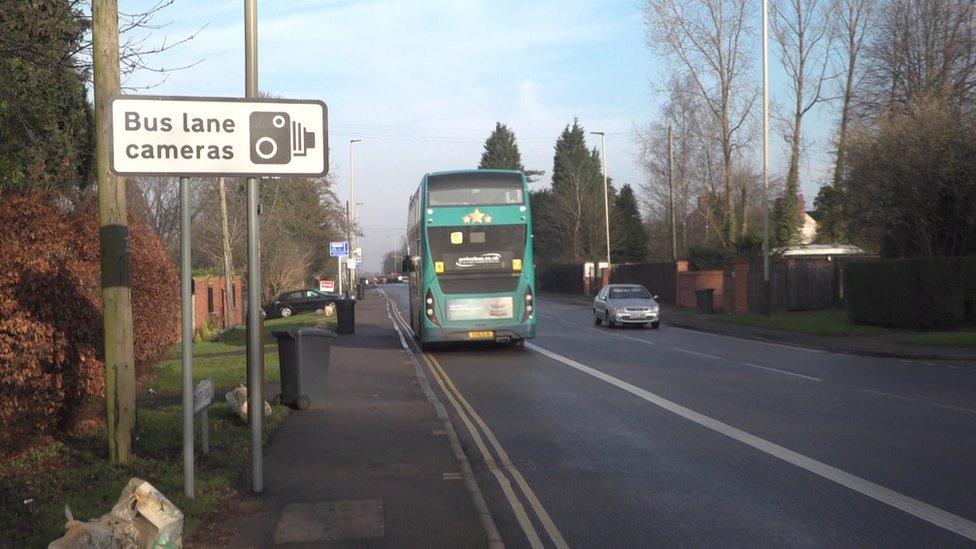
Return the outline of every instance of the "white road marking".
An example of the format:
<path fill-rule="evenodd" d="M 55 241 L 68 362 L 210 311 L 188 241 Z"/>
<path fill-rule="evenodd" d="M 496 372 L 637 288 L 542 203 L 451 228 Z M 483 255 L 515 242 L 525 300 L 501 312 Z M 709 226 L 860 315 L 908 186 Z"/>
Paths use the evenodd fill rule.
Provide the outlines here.
<path fill-rule="evenodd" d="M 920 364 L 930 366 L 935 366 L 936 364 L 935 363 L 921 360 L 907 359 L 898 359 L 899 362 L 914 364 Z"/>
<path fill-rule="evenodd" d="M 751 367 L 770 371 L 805 379 L 820 382 L 824 381 L 823 379 L 811 376 L 808 376 L 788 371 L 778 369 L 770 367 L 760 365 L 748 362 L 742 362 L 742 364 Z"/>
<path fill-rule="evenodd" d="M 743 338 L 714 333 L 705 331 L 679 327 L 680 326 L 670 326 L 671 329 L 675 329 L 693 332 L 700 334 L 704 334 L 715 337 L 733 340 L 739 342 L 752 342 L 765 345 L 812 353 L 825 353 L 825 350 L 772 342 L 764 340 L 748 338 Z"/>
<path fill-rule="evenodd" d="M 671 347 L 672 350 L 674 350 L 685 353 L 703 357 L 713 359 L 720 359 L 720 357 L 713 355 L 708 354 L 686 349 L 679 347 Z"/>
<path fill-rule="evenodd" d="M 936 407 L 973 414 L 976 414 L 976 410 L 971 409 L 948 404 L 939 403 L 931 401 L 887 393 L 885 392 L 868 389 L 860 389 L 864 392 L 911 402 L 925 404 Z"/>
<path fill-rule="evenodd" d="M 895 491 L 798 453 L 673 402 L 655 394 L 561 355 L 527 342 L 526 347 L 565 365 L 605 382 L 659 407 L 704 427 L 862 494 L 976 542 L 976 522 L 972 521 Z"/>
<path fill-rule="evenodd" d="M 613 334 L 617 337 L 634 341 L 642 343 L 653 346 L 657 344 L 651 341 L 640 338 L 629 336 L 618 334 Z"/>

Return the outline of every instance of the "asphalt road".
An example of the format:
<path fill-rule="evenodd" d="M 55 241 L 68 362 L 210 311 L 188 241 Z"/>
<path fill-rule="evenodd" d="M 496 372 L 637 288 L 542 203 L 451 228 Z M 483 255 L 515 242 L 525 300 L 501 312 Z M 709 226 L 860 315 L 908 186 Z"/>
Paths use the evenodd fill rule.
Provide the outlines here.
<path fill-rule="evenodd" d="M 505 543 L 509 546 L 629 547 L 658 545 L 709 546 L 976 546 L 976 364 L 926 363 L 838 354 L 725 337 L 668 326 L 666 317 L 660 330 L 596 327 L 585 304 L 538 299 L 538 336 L 522 349 L 487 346 L 450 348 L 420 356 L 454 423 Z M 382 287 L 401 309 L 406 310 L 406 284 Z"/>

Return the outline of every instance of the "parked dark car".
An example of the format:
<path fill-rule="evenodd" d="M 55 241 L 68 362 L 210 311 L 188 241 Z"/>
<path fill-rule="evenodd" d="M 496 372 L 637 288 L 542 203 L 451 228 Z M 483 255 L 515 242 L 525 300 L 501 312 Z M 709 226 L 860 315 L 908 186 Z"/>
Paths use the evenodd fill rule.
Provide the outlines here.
<path fill-rule="evenodd" d="M 272 318 L 281 317 L 286 318 L 295 314 L 320 310 L 340 299 L 340 295 L 335 293 L 327 293 L 309 289 L 285 292 L 276 297 L 273 301 L 264 307 L 267 317 Z"/>

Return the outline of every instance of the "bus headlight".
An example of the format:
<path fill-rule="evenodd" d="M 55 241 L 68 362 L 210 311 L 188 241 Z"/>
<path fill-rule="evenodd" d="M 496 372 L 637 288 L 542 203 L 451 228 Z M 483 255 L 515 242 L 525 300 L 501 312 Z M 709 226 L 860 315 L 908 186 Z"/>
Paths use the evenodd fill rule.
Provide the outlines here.
<path fill-rule="evenodd" d="M 532 319 L 532 313 L 534 309 L 533 304 L 533 295 L 531 287 L 527 287 L 526 292 L 524 296 L 524 315 L 527 321 Z"/>

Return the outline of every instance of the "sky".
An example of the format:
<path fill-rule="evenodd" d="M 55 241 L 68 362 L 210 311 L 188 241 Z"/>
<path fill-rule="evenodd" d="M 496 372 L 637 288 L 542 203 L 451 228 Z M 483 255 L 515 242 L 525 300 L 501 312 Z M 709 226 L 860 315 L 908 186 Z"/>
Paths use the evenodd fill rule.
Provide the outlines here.
<path fill-rule="evenodd" d="M 484 141 L 498 120 L 515 131 L 525 167 L 547 172 L 534 187 L 548 186 L 555 141 L 565 126 L 577 118 L 587 131 L 606 132 L 607 173 L 617 183 L 639 187 L 647 181 L 639 163 L 635 129 L 646 127 L 659 113 L 667 71 L 666 61 L 653 55 L 647 47 L 641 0 L 578 1 L 574 0 L 264 0 L 258 2 L 259 89 L 280 97 L 323 100 L 328 106 L 330 165 L 341 201 L 349 198 L 350 139 L 363 139 L 355 145 L 355 189 L 365 270 L 377 271 L 383 256 L 404 233 L 407 201 L 425 172 L 477 167 Z M 243 4 L 240 0 L 177 0 L 155 19 L 167 25 L 153 32 L 152 41 L 175 40 L 199 31 L 194 39 L 149 60 L 156 67 L 194 66 L 171 72 L 154 88 L 132 92 L 165 95 L 239 97 L 244 95 Z M 829 170 L 828 138 L 837 113 L 830 108 L 815 110 L 805 129 L 810 152 L 801 176 L 802 190 L 809 205 Z M 770 136 L 772 175 L 786 165 L 783 139 L 775 134 Z M 787 101 L 775 55 L 771 51 L 770 64 L 773 101 Z M 159 74 L 144 72 L 131 76 L 123 85 L 135 88 L 159 82 Z M 120 0 L 121 12 L 136 12 L 155 2 Z M 600 147 L 599 136 L 588 135 L 590 147 Z"/>

